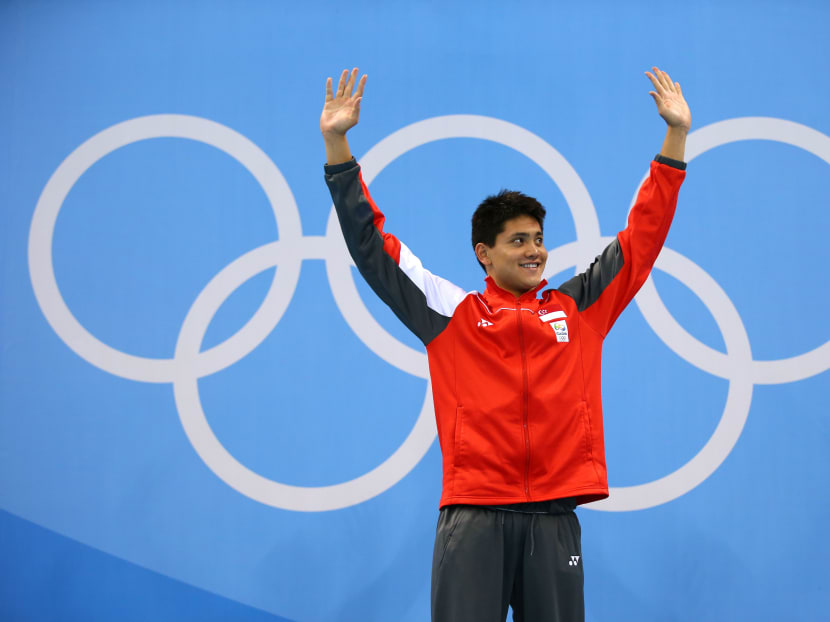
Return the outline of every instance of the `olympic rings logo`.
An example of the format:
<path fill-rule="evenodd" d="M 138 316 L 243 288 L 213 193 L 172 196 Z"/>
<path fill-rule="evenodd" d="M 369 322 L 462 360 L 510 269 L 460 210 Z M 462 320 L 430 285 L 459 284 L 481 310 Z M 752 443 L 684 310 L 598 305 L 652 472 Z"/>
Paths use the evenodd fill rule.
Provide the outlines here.
<path fill-rule="evenodd" d="M 183 427 L 197 454 L 218 477 L 240 493 L 263 504 L 294 511 L 326 511 L 352 506 L 381 494 L 402 479 L 423 457 L 436 438 L 426 355 L 399 342 L 379 325 L 360 299 L 351 272 L 351 265 L 333 208 L 323 236 L 302 236 L 298 209 L 290 189 L 276 165 L 251 140 L 216 122 L 187 115 L 155 115 L 132 119 L 107 128 L 84 142 L 62 162 L 45 186 L 34 211 L 27 248 L 30 275 L 36 299 L 49 324 L 66 345 L 87 362 L 111 374 L 136 381 L 173 384 L 175 404 Z M 163 137 L 183 138 L 208 144 L 230 155 L 249 171 L 265 191 L 277 221 L 280 240 L 250 250 L 220 271 L 198 296 L 185 316 L 171 360 L 140 357 L 116 350 L 96 339 L 76 320 L 60 294 L 53 269 L 52 239 L 59 210 L 72 187 L 94 163 L 119 148 L 138 141 Z M 316 487 L 292 486 L 268 479 L 243 466 L 221 445 L 206 420 L 198 390 L 198 379 L 227 368 L 254 350 L 276 326 L 288 306 L 298 282 L 302 260 L 323 259 L 336 303 L 353 332 L 381 359 L 410 374 L 427 380 L 426 395 L 417 421 L 402 445 L 380 465 L 355 479 L 335 485 Z M 728 296 L 704 270 L 677 252 L 665 247 L 654 266 L 684 283 L 708 307 L 725 341 L 726 354 L 704 345 L 679 325 L 663 304 L 650 277 L 635 299 L 649 326 L 672 351 L 696 367 L 730 382 L 723 414 L 711 438 L 688 463 L 660 479 L 640 485 L 611 488 L 611 497 L 588 507 L 611 511 L 628 511 L 656 506 L 680 497 L 704 481 L 720 466 L 737 442 L 748 416 L 754 385 L 786 383 L 808 378 L 830 368 L 830 341 L 804 354 L 776 361 L 754 361 L 744 324 Z M 556 149 L 529 131 L 500 119 L 471 115 L 453 115 L 427 119 L 402 128 L 379 142 L 360 160 L 367 186 L 393 160 L 424 144 L 448 138 L 475 138 L 499 143 L 525 155 L 545 171 L 562 192 L 574 220 L 577 240 L 550 250 L 545 276 L 584 266 L 610 238 L 602 238 L 592 198 L 574 169 Z M 786 143 L 808 151 L 830 164 L 830 137 L 803 125 L 775 118 L 751 117 L 720 121 L 690 133 L 687 144 L 687 161 L 730 142 L 759 139 Z M 279 266 L 261 306 L 238 332 L 212 348 L 201 351 L 202 340 L 215 313 L 236 289 L 260 272 Z"/>

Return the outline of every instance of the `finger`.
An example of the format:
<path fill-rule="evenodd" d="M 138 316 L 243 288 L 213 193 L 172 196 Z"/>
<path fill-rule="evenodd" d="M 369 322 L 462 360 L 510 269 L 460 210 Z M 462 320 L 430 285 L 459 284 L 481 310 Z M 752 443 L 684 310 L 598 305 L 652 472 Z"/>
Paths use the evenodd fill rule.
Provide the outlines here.
<path fill-rule="evenodd" d="M 367 75 L 365 73 L 361 78 L 358 84 L 357 90 L 355 95 L 358 99 L 362 97 L 365 85 L 367 79 Z"/>
<path fill-rule="evenodd" d="M 656 81 L 655 86 L 659 94 L 663 94 L 667 90 L 663 73 L 658 67 L 654 66 L 652 69 L 654 73 Z"/>
<path fill-rule="evenodd" d="M 670 92 L 674 91 L 673 83 L 668 73 L 662 70 L 658 69 L 661 80 L 661 82 L 666 90 Z"/>
<path fill-rule="evenodd" d="M 662 87 L 660 82 L 657 77 L 647 70 L 645 73 L 652 83 L 655 89 L 659 92 L 661 91 Z"/>
<path fill-rule="evenodd" d="M 340 76 L 338 84 L 337 93 L 337 98 L 343 95 L 346 84 L 346 78 L 348 75 L 348 70 L 344 69 Z"/>
<path fill-rule="evenodd" d="M 653 91 L 649 91 L 649 95 L 651 95 L 659 109 L 662 105 L 662 99 L 657 93 Z"/>
<path fill-rule="evenodd" d="M 351 98 L 358 72 L 358 68 L 354 68 L 349 76 L 349 78 L 345 88 L 344 95 Z"/>
<path fill-rule="evenodd" d="M 326 81 L 326 88 L 325 101 L 328 102 L 333 99 L 332 84 L 332 78 L 328 77 Z"/>
<path fill-rule="evenodd" d="M 682 90 L 680 85 L 678 82 L 674 82 L 675 87 L 679 95 L 680 94 L 682 97 Z"/>

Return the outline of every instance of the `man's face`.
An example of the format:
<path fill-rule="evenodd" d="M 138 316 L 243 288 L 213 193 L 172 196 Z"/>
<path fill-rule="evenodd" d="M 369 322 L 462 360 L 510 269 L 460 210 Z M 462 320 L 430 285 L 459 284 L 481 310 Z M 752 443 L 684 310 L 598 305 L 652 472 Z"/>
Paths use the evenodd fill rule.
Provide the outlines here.
<path fill-rule="evenodd" d="M 476 254 L 498 286 L 518 297 L 522 294 L 536 287 L 541 280 L 547 257 L 547 252 L 544 246 L 541 226 L 535 218 L 527 215 L 522 215 L 505 222 L 504 229 L 496 238 L 494 245 L 490 247 L 480 242 L 476 247 Z"/>

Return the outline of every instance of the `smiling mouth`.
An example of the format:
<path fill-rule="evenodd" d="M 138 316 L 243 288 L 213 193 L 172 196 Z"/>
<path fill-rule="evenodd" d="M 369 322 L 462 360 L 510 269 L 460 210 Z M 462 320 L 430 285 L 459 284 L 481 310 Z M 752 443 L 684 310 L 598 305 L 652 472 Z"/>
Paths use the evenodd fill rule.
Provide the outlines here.
<path fill-rule="evenodd" d="M 520 267 L 525 268 L 529 268 L 534 269 L 538 268 L 540 264 L 537 262 L 531 262 L 533 263 L 528 263 L 520 264 Z"/>

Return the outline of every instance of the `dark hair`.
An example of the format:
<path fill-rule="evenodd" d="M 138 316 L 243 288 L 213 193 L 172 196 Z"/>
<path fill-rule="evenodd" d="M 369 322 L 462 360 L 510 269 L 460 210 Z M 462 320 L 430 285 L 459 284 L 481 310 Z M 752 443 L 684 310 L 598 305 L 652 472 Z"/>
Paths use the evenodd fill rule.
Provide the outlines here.
<path fill-rule="evenodd" d="M 511 191 L 502 189 L 498 194 L 489 196 L 478 206 L 472 217 L 472 241 L 473 249 L 480 242 L 490 247 L 494 246 L 497 236 L 504 231 L 505 222 L 526 214 L 537 220 L 541 229 L 543 229 L 546 212 L 545 208 L 534 198 L 517 191 Z M 486 272 L 484 265 L 478 262 Z"/>

